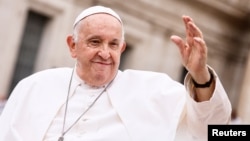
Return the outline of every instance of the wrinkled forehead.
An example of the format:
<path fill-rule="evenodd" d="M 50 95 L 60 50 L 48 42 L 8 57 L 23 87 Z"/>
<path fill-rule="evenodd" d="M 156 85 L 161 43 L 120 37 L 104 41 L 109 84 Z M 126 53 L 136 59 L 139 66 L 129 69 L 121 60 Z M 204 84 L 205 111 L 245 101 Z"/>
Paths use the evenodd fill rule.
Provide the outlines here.
<path fill-rule="evenodd" d="M 102 14 L 100 13 L 107 14 L 108 14 L 114 17 L 122 24 L 122 21 L 120 17 L 115 11 L 110 8 L 102 6 L 95 6 L 88 8 L 84 10 L 77 16 L 73 25 L 74 28 L 79 22 L 80 21 L 85 18 L 91 15 L 98 14 Z"/>

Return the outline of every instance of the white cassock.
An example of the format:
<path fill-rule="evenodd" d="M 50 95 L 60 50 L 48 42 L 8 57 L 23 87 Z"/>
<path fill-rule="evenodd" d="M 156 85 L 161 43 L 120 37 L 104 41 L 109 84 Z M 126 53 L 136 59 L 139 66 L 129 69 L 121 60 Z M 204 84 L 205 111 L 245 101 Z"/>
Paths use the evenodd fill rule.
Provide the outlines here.
<path fill-rule="evenodd" d="M 116 77 L 94 106 L 77 123 L 70 131 L 65 134 L 65 141 L 149 141 L 207 141 L 207 124 L 226 124 L 230 122 L 231 109 L 231 105 L 227 95 L 214 71 L 213 72 L 216 83 L 216 86 L 213 95 L 209 101 L 197 103 L 192 98 L 190 75 L 186 75 L 185 86 L 173 80 L 165 74 L 161 73 L 131 70 L 119 71 Z M 57 140 L 61 133 L 63 123 L 65 103 L 67 96 L 68 87 L 71 75 L 72 68 L 59 68 L 42 71 L 34 74 L 22 80 L 15 88 L 10 97 L 0 118 L 0 141 L 48 141 Z M 92 100 L 89 95 L 95 96 L 100 90 L 92 90 L 83 83 L 75 73 L 72 83 L 70 95 L 69 109 L 67 110 L 66 130 L 84 110 L 84 101 L 90 104 Z"/>

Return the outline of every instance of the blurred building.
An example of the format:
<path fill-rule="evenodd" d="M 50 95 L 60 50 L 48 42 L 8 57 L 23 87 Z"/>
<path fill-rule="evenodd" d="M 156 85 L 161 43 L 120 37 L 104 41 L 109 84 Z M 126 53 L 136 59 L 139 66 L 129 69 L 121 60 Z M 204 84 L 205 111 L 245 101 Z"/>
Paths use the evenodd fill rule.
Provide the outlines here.
<path fill-rule="evenodd" d="M 8 97 L 11 91 L 20 79 L 38 71 L 50 68 L 63 66 L 70 67 L 74 66 L 74 61 L 70 56 L 66 42 L 66 36 L 72 33 L 72 25 L 76 16 L 85 8 L 94 5 L 103 5 L 113 8 L 121 17 L 124 22 L 126 32 L 125 35 L 128 47 L 122 57 L 120 69 L 139 69 L 155 71 L 167 73 L 174 79 L 181 82 L 183 81 L 185 70 L 182 66 L 178 50 L 174 44 L 170 41 L 169 37 L 173 34 L 179 35 L 185 38 L 185 29 L 181 17 L 183 15 L 190 15 L 203 32 L 208 48 L 208 64 L 214 68 L 218 74 L 225 88 L 232 103 L 233 108 L 236 109 L 238 116 L 242 119 L 242 123 L 250 123 L 250 54 L 249 50 L 250 46 L 250 0 L 221 0 L 217 1 L 195 0 L 128 0 L 124 1 L 116 0 L 1 0 L 0 3 L 0 50 L 0 73 L 1 77 L 0 82 L 0 95 Z"/>

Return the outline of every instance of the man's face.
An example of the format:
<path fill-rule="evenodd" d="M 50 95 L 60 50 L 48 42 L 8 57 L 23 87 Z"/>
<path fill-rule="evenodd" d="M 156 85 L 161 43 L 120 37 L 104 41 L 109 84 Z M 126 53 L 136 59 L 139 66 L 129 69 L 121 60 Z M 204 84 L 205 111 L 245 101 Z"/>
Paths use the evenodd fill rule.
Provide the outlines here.
<path fill-rule="evenodd" d="M 121 53 L 125 50 L 125 44 L 122 38 L 122 25 L 117 19 L 110 15 L 106 14 L 95 14 L 90 16 L 89 16 L 84 19 L 80 21 L 76 28 L 78 28 L 77 40 L 73 43 L 68 43 L 70 47 L 72 57 L 77 59 L 77 73 L 87 84 L 95 86 L 99 86 L 104 85 L 110 82 L 115 76 L 117 72 L 119 66 Z"/>

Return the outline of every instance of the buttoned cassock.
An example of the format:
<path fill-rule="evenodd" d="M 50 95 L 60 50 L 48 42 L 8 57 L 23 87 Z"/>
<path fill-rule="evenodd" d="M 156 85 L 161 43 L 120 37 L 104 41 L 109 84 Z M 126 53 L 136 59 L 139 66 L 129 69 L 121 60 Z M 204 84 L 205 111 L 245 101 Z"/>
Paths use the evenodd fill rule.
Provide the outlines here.
<path fill-rule="evenodd" d="M 231 111 L 231 104 L 219 80 L 214 71 L 213 72 L 215 77 L 216 85 L 213 95 L 209 101 L 197 103 L 192 98 L 192 92 L 190 78 L 188 74 L 185 80 L 185 87 L 181 84 L 173 80 L 167 75 L 162 73 L 132 70 L 118 71 L 117 75 L 107 90 L 108 96 L 114 109 L 116 110 L 132 141 L 168 141 L 181 140 L 180 137 L 185 138 L 185 141 L 192 140 L 202 141 L 207 139 L 207 124 L 224 124 L 229 123 Z M 0 118 L 0 141 L 42 141 L 53 119 L 66 100 L 69 82 L 71 76 L 72 68 L 59 68 L 42 71 L 34 74 L 20 81 L 12 93 Z M 75 87 L 79 84 L 73 80 L 71 87 Z M 122 141 L 121 138 L 116 140 Z M 74 93 L 71 90 L 70 94 Z M 175 130 L 178 130 L 177 135 Z"/>

